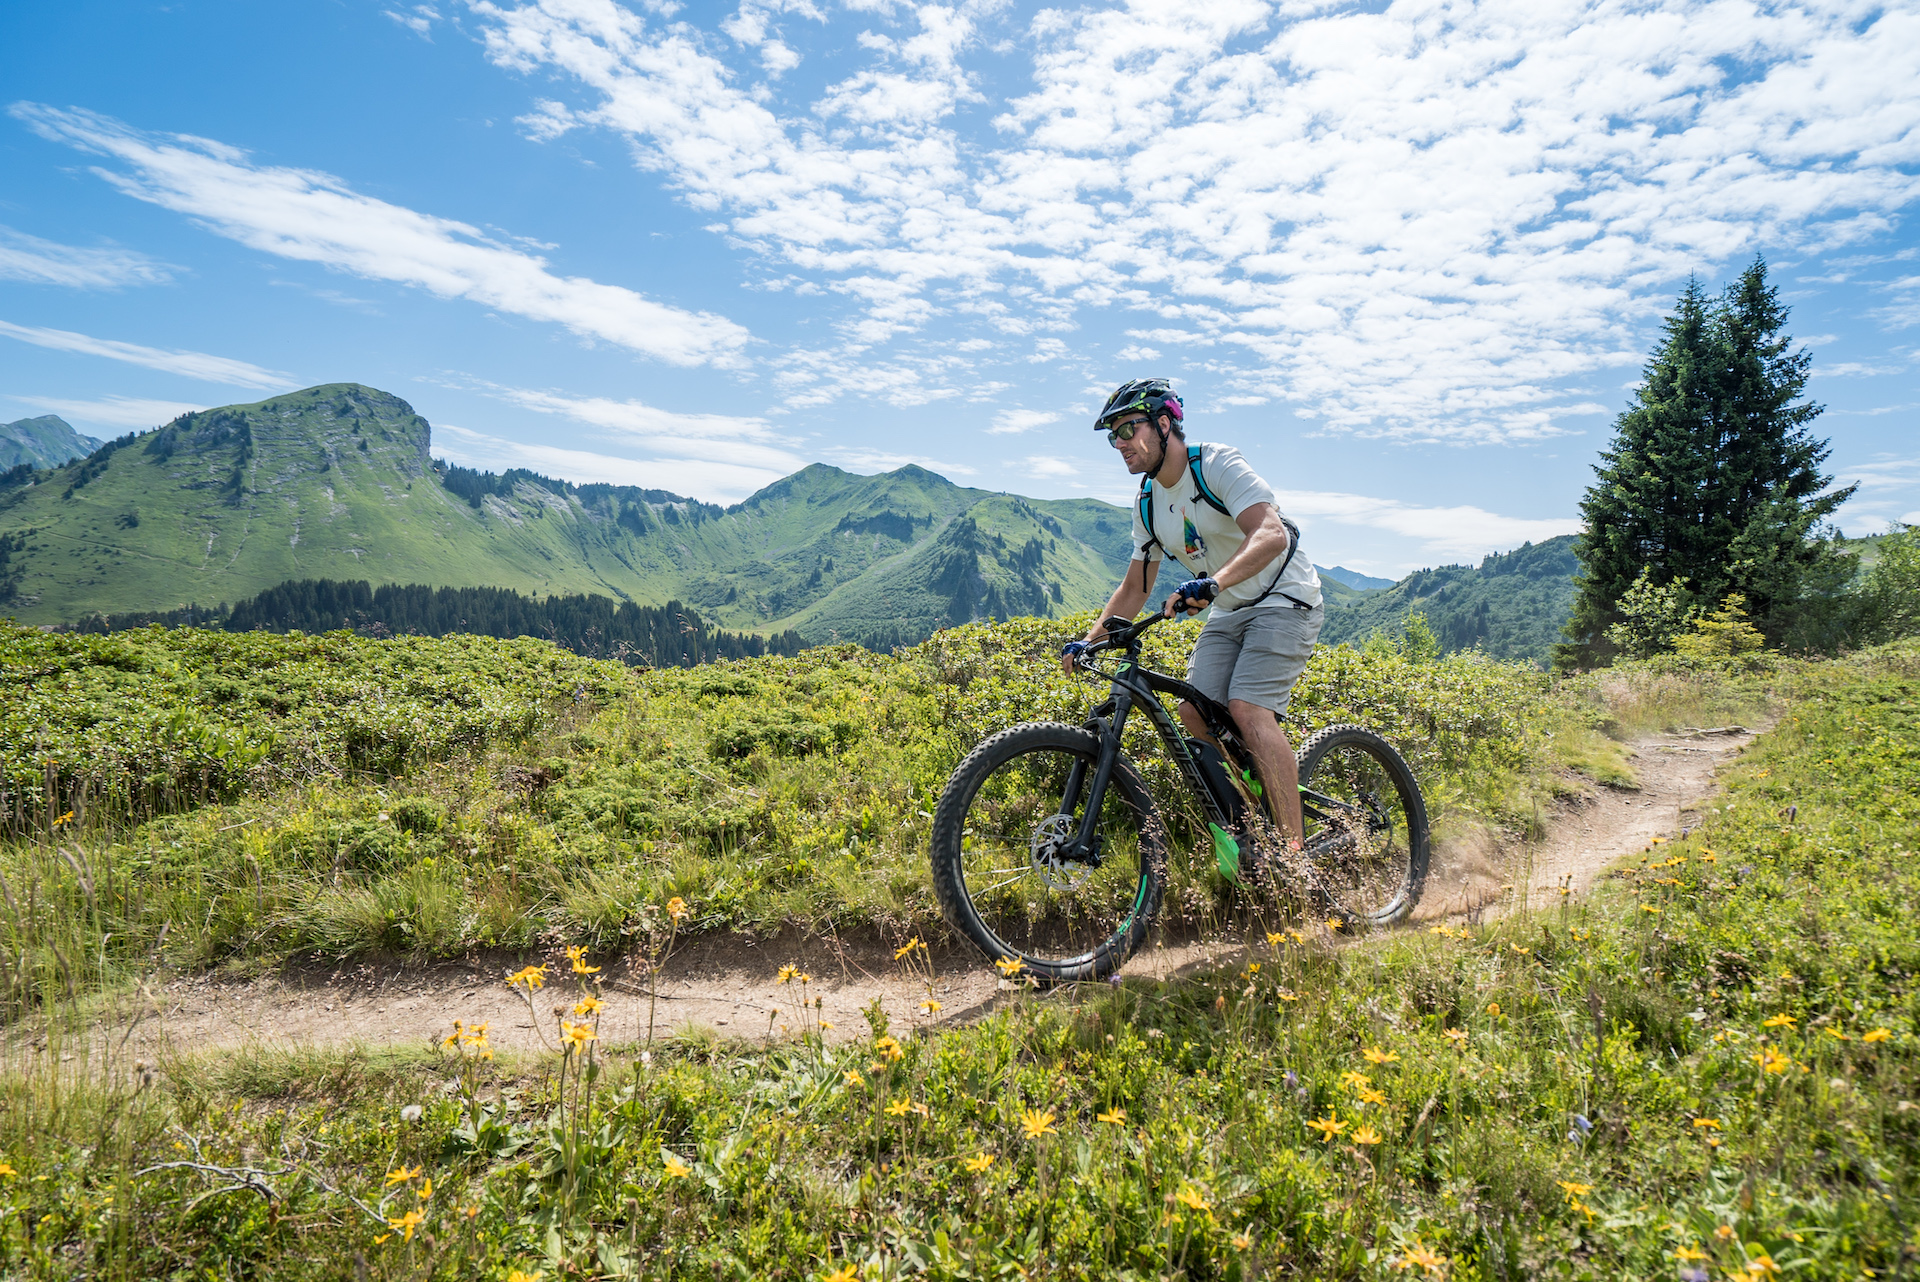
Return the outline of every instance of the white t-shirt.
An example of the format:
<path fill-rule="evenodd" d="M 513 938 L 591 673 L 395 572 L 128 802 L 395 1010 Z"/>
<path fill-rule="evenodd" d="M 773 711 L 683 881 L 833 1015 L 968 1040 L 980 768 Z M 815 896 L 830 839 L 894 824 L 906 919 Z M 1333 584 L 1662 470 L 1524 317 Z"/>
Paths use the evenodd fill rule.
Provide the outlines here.
<path fill-rule="evenodd" d="M 1221 444 L 1195 443 L 1201 451 L 1200 466 L 1208 489 L 1229 509 L 1224 514 L 1201 497 L 1191 463 L 1180 480 L 1170 487 L 1152 484 L 1154 531 L 1160 542 L 1143 550 L 1150 536 L 1141 518 L 1137 496 L 1132 507 L 1134 561 L 1160 561 L 1163 548 L 1194 577 L 1210 577 L 1232 559 L 1246 539 L 1235 518 L 1258 504 L 1277 504 L 1271 488 L 1251 469 L 1238 450 Z M 1311 607 L 1323 601 L 1317 572 L 1305 552 L 1296 547 L 1273 591 L 1266 591 L 1286 553 L 1253 576 L 1222 591 L 1216 604 L 1229 611 L 1266 595 L 1257 608 L 1297 608 L 1291 597 Z M 1156 583 L 1156 590 L 1170 590 L 1178 584 Z M 1177 438 L 1169 438 L 1169 448 L 1183 448 Z"/>

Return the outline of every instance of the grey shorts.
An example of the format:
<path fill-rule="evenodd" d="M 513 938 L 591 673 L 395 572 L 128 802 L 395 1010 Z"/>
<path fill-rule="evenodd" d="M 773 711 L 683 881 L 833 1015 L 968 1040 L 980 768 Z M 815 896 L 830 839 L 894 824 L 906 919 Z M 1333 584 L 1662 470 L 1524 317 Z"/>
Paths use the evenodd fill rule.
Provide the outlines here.
<path fill-rule="evenodd" d="M 1217 702 L 1241 700 L 1280 714 L 1286 710 L 1292 689 L 1309 658 L 1324 621 L 1324 606 L 1307 609 L 1259 606 L 1211 615 L 1192 651 L 1186 681 Z"/>

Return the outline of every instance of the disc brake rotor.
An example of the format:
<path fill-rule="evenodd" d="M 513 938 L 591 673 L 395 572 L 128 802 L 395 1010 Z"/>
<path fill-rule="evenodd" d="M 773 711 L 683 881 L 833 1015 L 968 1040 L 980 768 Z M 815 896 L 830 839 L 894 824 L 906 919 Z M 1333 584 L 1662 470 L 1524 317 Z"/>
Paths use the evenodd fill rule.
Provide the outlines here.
<path fill-rule="evenodd" d="M 1078 823 L 1068 814 L 1056 814 L 1037 824 L 1030 841 L 1030 856 L 1032 866 L 1049 888 L 1058 891 L 1076 890 L 1093 872 L 1092 865 L 1082 861 L 1065 859 L 1062 854 L 1071 844 L 1078 831 Z"/>

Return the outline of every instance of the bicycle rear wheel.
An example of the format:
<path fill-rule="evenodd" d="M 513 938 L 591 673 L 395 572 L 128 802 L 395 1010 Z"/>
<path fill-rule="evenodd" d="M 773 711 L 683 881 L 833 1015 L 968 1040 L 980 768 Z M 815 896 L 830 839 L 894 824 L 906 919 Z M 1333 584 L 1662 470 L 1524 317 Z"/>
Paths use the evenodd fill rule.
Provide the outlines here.
<path fill-rule="evenodd" d="M 1411 913 L 1423 890 L 1430 856 L 1427 814 L 1420 788 L 1409 766 L 1391 744 L 1373 732 L 1354 725 L 1332 725 L 1312 735 L 1299 751 L 1299 774 L 1306 817 L 1304 852 L 1314 883 L 1333 911 L 1349 926 L 1381 927 L 1401 921 Z"/>
<path fill-rule="evenodd" d="M 1160 906 L 1165 868 L 1165 836 L 1144 783 L 1123 757 L 1117 760 L 1094 827 L 1096 856 L 1079 859 L 1071 855 L 1099 758 L 1100 739 L 1085 729 L 1058 723 L 1028 723 L 1000 732 L 986 740 L 955 769 L 938 803 L 933 827 L 932 860 L 935 892 L 946 918 L 996 962 L 1014 958 L 1041 983 L 1093 980 L 1112 974 L 1138 948 Z"/>

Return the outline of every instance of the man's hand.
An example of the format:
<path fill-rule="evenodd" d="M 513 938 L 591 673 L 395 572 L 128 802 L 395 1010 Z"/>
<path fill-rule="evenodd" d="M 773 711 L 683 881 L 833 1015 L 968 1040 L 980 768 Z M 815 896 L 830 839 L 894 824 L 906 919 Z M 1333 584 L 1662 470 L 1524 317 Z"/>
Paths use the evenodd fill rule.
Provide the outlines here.
<path fill-rule="evenodd" d="M 1061 652 L 1062 667 L 1064 672 L 1070 675 L 1074 672 L 1079 656 L 1083 655 L 1090 648 L 1091 642 L 1084 640 L 1067 641 L 1062 647 Z"/>
<path fill-rule="evenodd" d="M 1166 604 L 1164 613 L 1170 617 L 1182 613 L 1195 614 L 1211 603 L 1220 591 L 1220 586 L 1214 578 L 1203 577 L 1188 580 L 1180 584 Z"/>

